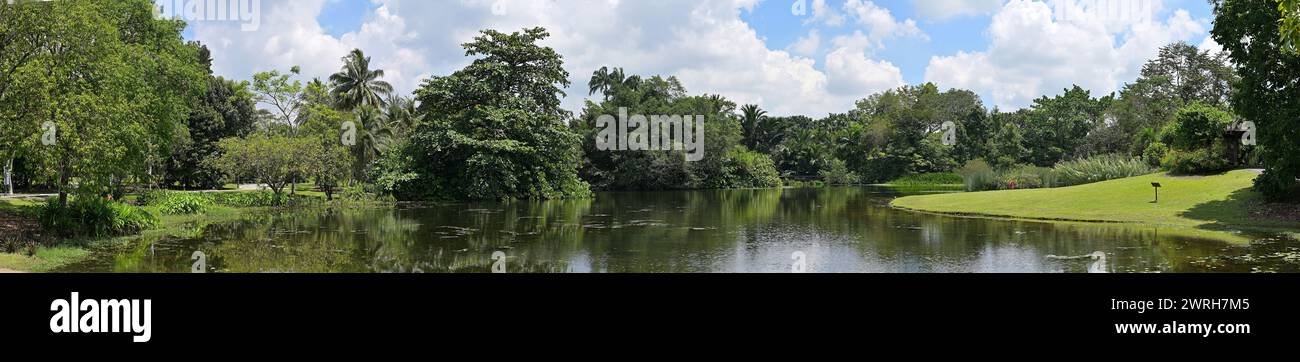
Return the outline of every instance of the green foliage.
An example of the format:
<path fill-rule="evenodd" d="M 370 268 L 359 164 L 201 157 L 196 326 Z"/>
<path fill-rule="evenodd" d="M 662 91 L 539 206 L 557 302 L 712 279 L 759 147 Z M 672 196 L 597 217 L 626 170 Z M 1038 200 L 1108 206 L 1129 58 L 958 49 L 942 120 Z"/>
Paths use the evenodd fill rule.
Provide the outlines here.
<path fill-rule="evenodd" d="M 276 119 L 291 129 L 297 129 L 300 113 L 304 105 L 302 94 L 303 88 L 302 82 L 291 78 L 300 73 L 300 68 L 294 65 L 288 73 L 282 73 L 278 70 L 254 74 L 251 89 L 256 95 L 258 102 L 266 105 L 274 110 Z"/>
<path fill-rule="evenodd" d="M 1280 27 L 1280 35 L 1285 49 L 1293 53 L 1300 53 L 1300 0 L 1275 0 L 1278 4 L 1278 9 L 1282 16 Z"/>
<path fill-rule="evenodd" d="M 1183 150 L 1173 150 L 1167 153 L 1162 162 L 1164 166 L 1171 174 L 1182 175 L 1194 175 L 1215 174 L 1229 170 L 1231 166 L 1227 159 L 1223 156 L 1222 152 L 1217 152 L 1221 148 L 1216 147 L 1209 149 Z"/>
<path fill-rule="evenodd" d="M 912 175 L 906 176 L 889 182 L 890 185 L 903 186 L 930 186 L 953 185 L 963 184 L 965 180 L 960 174 L 952 172 L 944 173 L 931 173 Z M 971 165 L 974 160 L 966 164 Z"/>
<path fill-rule="evenodd" d="M 1300 137 L 1294 137 L 1296 130 L 1300 128 L 1300 87 L 1293 86 L 1296 79 L 1300 79 L 1300 54 L 1284 48 L 1284 44 L 1295 44 L 1295 1 L 1289 1 L 1283 4 L 1251 0 L 1224 0 L 1215 2 L 1215 25 L 1211 33 L 1214 40 L 1223 46 L 1223 51 L 1235 66 L 1240 78 L 1231 102 L 1236 114 L 1244 120 L 1256 123 L 1260 158 L 1265 169 L 1264 174 L 1256 180 L 1257 189 L 1274 201 L 1292 197 L 1300 171 Z M 1288 10 L 1285 17 L 1277 4 Z"/>
<path fill-rule="evenodd" d="M 295 138 L 278 135 L 254 134 L 246 138 L 227 138 L 220 141 L 221 157 L 211 160 L 213 165 L 236 180 L 256 180 L 262 182 L 277 194 L 281 194 L 289 184 L 302 174 L 312 174 L 314 164 L 311 155 L 318 155 L 317 148 L 321 146 L 317 139 L 309 138 Z"/>
<path fill-rule="evenodd" d="M 845 133 L 841 135 L 858 145 L 846 146 L 839 154 L 868 182 L 884 182 L 912 173 L 948 172 L 988 147 L 984 143 L 986 139 L 985 111 L 978 97 L 973 92 L 961 90 L 940 91 L 933 83 L 914 86 L 906 86 L 874 95 L 858 102 L 854 113 L 843 119 Z M 946 121 L 956 125 L 957 147 L 942 145 L 943 125 Z M 972 132 L 978 129 L 980 134 Z"/>
<path fill-rule="evenodd" d="M 337 106 L 344 110 L 352 110 L 364 107 L 378 109 L 388 105 L 384 97 L 393 92 L 393 87 L 388 83 L 380 80 L 385 74 L 383 70 L 370 70 L 370 58 L 365 56 L 361 49 L 353 49 L 348 56 L 343 58 L 344 64 L 341 71 L 330 76 L 329 80 L 334 86 L 331 93 L 337 101 Z"/>
<path fill-rule="evenodd" d="M 203 213 L 213 204 L 212 197 L 202 193 L 182 192 L 178 192 L 162 190 L 157 190 L 143 193 L 137 201 L 138 204 L 145 206 L 154 206 L 158 208 L 161 213 L 168 215 L 191 215 Z"/>
<path fill-rule="evenodd" d="M 838 159 L 833 159 L 828 164 L 820 173 L 823 182 L 832 185 L 857 185 L 862 183 L 862 177 L 849 169 L 846 162 Z"/>
<path fill-rule="evenodd" d="M 89 196 L 85 197 L 77 197 L 66 206 L 60 204 L 57 199 L 51 198 L 45 205 L 38 207 L 36 214 L 43 228 L 65 237 L 106 237 L 136 234 L 156 226 L 157 220 L 154 216 L 136 207 L 98 197 Z"/>
<path fill-rule="evenodd" d="M 1053 167 L 1053 171 L 1056 181 L 1056 187 L 1072 186 L 1123 178 L 1134 177 L 1153 173 L 1154 169 L 1144 161 L 1140 159 L 1118 155 L 1104 155 L 1060 163 Z"/>
<path fill-rule="evenodd" d="M 40 178 L 52 181 L 60 193 L 60 199 L 66 201 L 74 179 L 79 187 L 105 193 L 126 177 L 147 175 L 151 166 L 171 153 L 172 141 L 205 83 L 197 45 L 183 43 L 181 22 L 154 18 L 154 4 L 148 0 L 66 1 L 43 2 L 25 1 L 4 7 L 6 12 L 17 11 L 13 16 L 0 16 L 0 83 L 0 124 L 6 130 L 4 152 L 21 150 L 39 162 Z M 55 145 L 47 147 L 31 147 L 40 136 L 37 127 L 46 121 L 56 125 Z"/>
<path fill-rule="evenodd" d="M 1168 146 L 1161 142 L 1155 142 L 1149 144 L 1147 148 L 1142 153 L 1142 158 L 1147 165 L 1154 167 L 1160 167 L 1163 163 L 1163 161 L 1170 150 Z"/>
<path fill-rule="evenodd" d="M 1211 147 L 1217 142 L 1223 140 L 1226 129 L 1233 123 L 1232 115 L 1216 107 L 1210 106 L 1197 102 L 1193 103 L 1177 112 L 1174 122 L 1167 126 L 1163 132 L 1164 137 L 1163 142 L 1176 149 L 1187 150 L 1197 150 Z"/>
<path fill-rule="evenodd" d="M 226 80 L 220 77 L 209 76 L 206 92 L 202 95 L 187 119 L 186 132 L 181 132 L 173 139 L 173 152 L 165 167 L 166 185 L 176 184 L 183 188 L 214 189 L 222 186 L 223 172 L 204 162 L 217 156 L 218 148 L 217 143 L 225 138 L 246 136 L 256 129 L 257 114 L 255 102 L 245 83 L 238 83 Z"/>
<path fill-rule="evenodd" d="M 720 188 L 763 188 L 778 187 L 782 185 L 782 181 L 773 161 L 766 155 L 746 149 L 744 146 L 735 146 L 725 156 L 726 162 L 724 169 L 726 183 Z"/>
<path fill-rule="evenodd" d="M 550 35 L 544 29 L 534 28 L 511 34 L 487 30 L 465 46 L 467 56 L 476 57 L 470 65 L 449 76 L 434 77 L 425 81 L 416 93 L 421 104 L 419 110 L 427 120 L 412 134 L 404 152 L 412 163 L 399 168 L 417 173 L 420 178 L 412 182 L 421 193 L 456 199 L 534 199 L 584 197 L 590 196 L 589 186 L 578 178 L 577 169 L 580 160 L 579 137 L 562 123 L 569 113 L 559 108 L 562 88 L 568 85 L 568 74 L 562 67 L 562 57 L 550 48 L 536 44 Z"/>
<path fill-rule="evenodd" d="M 1079 147 L 1084 144 L 1089 133 L 1103 123 L 1104 112 L 1113 100 L 1113 96 L 1107 96 L 1100 99 L 1092 98 L 1090 92 L 1076 85 L 1070 89 L 1066 89 L 1063 95 L 1049 98 L 1045 96 L 1035 100 L 1027 121 L 1021 125 L 1024 130 L 1024 144 L 1028 151 L 1027 163 L 1039 166 L 1049 167 L 1075 154 Z"/>

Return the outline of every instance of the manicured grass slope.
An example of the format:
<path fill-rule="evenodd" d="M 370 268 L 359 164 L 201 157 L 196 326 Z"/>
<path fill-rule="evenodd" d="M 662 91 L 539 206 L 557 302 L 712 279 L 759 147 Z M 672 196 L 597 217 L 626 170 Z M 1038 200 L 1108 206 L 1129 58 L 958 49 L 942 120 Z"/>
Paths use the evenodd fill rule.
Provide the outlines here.
<path fill-rule="evenodd" d="M 925 212 L 1033 219 L 1120 222 L 1218 230 L 1250 228 L 1257 229 L 1300 228 L 1300 223 L 1251 217 L 1249 209 L 1261 202 L 1261 196 L 1250 189 L 1258 172 L 1250 170 L 1238 170 L 1221 175 L 1201 177 L 1171 177 L 1165 174 L 1156 174 L 1064 188 L 1002 191 L 914 196 L 897 199 L 891 204 L 896 207 Z M 1159 182 L 1164 186 L 1160 191 L 1160 203 L 1152 203 L 1154 196 L 1152 182 Z"/>

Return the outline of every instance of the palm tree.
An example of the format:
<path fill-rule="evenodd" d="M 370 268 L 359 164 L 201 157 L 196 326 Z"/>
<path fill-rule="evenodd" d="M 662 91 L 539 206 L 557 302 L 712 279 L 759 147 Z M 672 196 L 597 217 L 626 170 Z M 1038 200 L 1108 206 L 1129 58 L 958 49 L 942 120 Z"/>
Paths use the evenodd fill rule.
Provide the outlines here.
<path fill-rule="evenodd" d="M 353 150 L 355 156 L 354 175 L 358 179 L 365 179 L 364 171 L 387 150 L 394 137 L 393 130 L 378 110 L 369 106 L 364 106 L 355 110 L 357 130 L 356 143 Z"/>
<path fill-rule="evenodd" d="M 385 104 L 383 96 L 393 92 L 393 87 L 388 83 L 380 80 L 384 75 L 384 70 L 370 70 L 370 58 L 365 56 L 361 49 L 354 49 L 349 55 L 343 58 L 344 64 L 341 71 L 330 76 L 330 81 L 334 86 L 331 93 L 337 100 L 337 106 L 342 110 L 355 110 L 362 107 L 382 108 Z"/>
<path fill-rule="evenodd" d="M 418 120 L 417 114 L 416 103 L 411 99 L 406 97 L 394 95 L 390 95 L 387 100 L 387 105 L 383 110 L 383 117 L 388 127 L 393 129 L 394 133 L 404 134 L 414 129 Z"/>
<path fill-rule="evenodd" d="M 609 97 L 609 92 L 611 89 L 613 84 L 612 79 L 612 75 L 607 67 L 602 67 L 594 72 L 592 77 L 589 82 L 589 88 L 590 90 L 589 95 L 593 95 L 597 92 L 603 93 L 607 101 Z"/>
<path fill-rule="evenodd" d="M 744 137 L 745 145 L 751 150 L 755 150 L 758 145 L 758 141 L 760 134 L 760 129 L 767 118 L 767 112 L 760 109 L 759 105 L 751 104 L 747 104 L 741 108 L 742 116 L 742 125 L 744 133 Z"/>

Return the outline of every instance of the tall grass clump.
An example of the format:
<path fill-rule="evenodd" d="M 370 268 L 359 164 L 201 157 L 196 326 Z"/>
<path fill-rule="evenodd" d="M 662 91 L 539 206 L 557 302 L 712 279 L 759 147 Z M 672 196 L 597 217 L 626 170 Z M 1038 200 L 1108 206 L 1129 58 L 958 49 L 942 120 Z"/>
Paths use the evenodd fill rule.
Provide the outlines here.
<path fill-rule="evenodd" d="M 935 186 L 963 184 L 964 180 L 963 176 L 957 173 L 925 173 L 905 176 L 889 182 L 890 185 L 903 186 Z"/>
<path fill-rule="evenodd" d="M 141 205 L 157 207 L 160 212 L 167 215 L 192 215 L 206 212 L 214 203 L 214 197 L 205 193 L 177 192 L 162 190 L 157 190 L 142 194 L 138 201 Z"/>
<path fill-rule="evenodd" d="M 1155 171 L 1148 163 L 1141 159 L 1116 155 L 1103 155 L 1079 160 L 1062 162 L 1052 168 L 1058 183 L 1057 187 L 1073 186 L 1110 180 L 1140 176 L 1149 174 Z"/>
<path fill-rule="evenodd" d="M 45 204 L 37 207 L 37 218 L 44 229 L 66 237 L 103 237 L 120 236 L 136 234 L 156 226 L 158 221 L 153 215 L 137 207 L 99 197 L 76 197 L 65 206 L 59 204 L 57 198 L 52 198 Z"/>

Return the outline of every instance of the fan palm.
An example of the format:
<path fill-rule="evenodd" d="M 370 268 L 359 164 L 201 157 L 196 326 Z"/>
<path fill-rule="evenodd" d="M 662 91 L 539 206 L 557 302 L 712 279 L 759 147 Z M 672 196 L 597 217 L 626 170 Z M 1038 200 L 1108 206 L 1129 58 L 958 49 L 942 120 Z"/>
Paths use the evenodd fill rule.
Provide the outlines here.
<path fill-rule="evenodd" d="M 370 58 L 365 56 L 361 49 L 354 49 L 349 55 L 343 58 L 344 64 L 341 71 L 330 76 L 330 80 L 334 87 L 331 93 L 337 100 L 337 106 L 342 110 L 355 110 L 362 107 L 382 108 L 385 104 L 383 96 L 392 92 L 393 88 L 390 84 L 379 79 L 384 77 L 384 71 L 379 69 L 370 70 Z"/>

